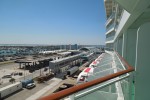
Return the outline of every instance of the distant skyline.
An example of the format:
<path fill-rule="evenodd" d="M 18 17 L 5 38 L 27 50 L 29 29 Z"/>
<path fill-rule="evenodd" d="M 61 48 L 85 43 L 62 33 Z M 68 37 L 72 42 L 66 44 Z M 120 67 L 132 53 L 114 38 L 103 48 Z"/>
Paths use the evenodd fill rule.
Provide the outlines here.
<path fill-rule="evenodd" d="M 104 1 L 102 0 L 0 0 L 0 14 L 1 12 L 0 19 L 0 44 L 41 44 L 56 45 L 71 44 L 92 45 L 101 45 L 105 44 L 105 18 Z"/>

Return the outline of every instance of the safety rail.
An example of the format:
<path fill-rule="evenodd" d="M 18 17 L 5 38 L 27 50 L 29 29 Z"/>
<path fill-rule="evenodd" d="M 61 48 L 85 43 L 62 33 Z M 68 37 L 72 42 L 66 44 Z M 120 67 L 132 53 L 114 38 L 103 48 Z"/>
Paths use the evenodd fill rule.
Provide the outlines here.
<path fill-rule="evenodd" d="M 72 87 L 58 92 L 41 98 L 38 100 L 58 100 L 73 94 L 87 88 L 94 86 L 107 81 L 113 79 L 117 77 L 119 77 L 130 72 L 134 71 L 134 68 L 128 64 L 126 60 L 120 56 L 117 52 L 115 52 L 120 59 L 123 64 L 125 65 L 126 69 L 127 70 L 123 70 L 109 75 L 93 80 L 82 84 L 77 85 Z"/>
<path fill-rule="evenodd" d="M 115 30 L 115 23 L 111 23 L 108 27 L 107 25 L 106 32 L 107 32 L 114 28 Z"/>
<path fill-rule="evenodd" d="M 115 13 L 112 13 L 108 19 L 107 20 L 105 24 L 106 26 L 111 22 L 114 17 L 115 19 Z"/>
<path fill-rule="evenodd" d="M 114 38 L 114 36 L 111 36 L 106 38 L 106 42 L 109 41 L 113 40 Z"/>

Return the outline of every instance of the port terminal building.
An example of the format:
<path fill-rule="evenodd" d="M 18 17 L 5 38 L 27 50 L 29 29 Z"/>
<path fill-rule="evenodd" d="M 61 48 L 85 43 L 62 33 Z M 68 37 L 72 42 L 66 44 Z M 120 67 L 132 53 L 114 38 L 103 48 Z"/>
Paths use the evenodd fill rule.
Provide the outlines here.
<path fill-rule="evenodd" d="M 49 68 L 50 68 L 52 72 L 56 73 L 60 73 L 61 72 L 62 73 L 69 69 L 70 68 L 78 63 L 82 62 L 81 61 L 81 56 L 83 56 L 83 53 L 81 53 L 79 54 L 67 57 L 60 59 L 59 59 L 52 61 L 49 62 Z"/>
<path fill-rule="evenodd" d="M 100 50 L 94 47 L 85 47 L 78 50 L 79 51 L 75 51 L 73 52 L 77 52 L 79 53 L 68 57 L 67 57 L 55 60 L 49 62 L 49 68 L 50 68 L 52 72 L 57 73 L 62 73 L 69 69 L 70 68 L 76 65 L 77 64 L 82 63 L 83 58 L 88 59 L 92 57 L 95 53 L 100 51 Z M 65 55 L 68 54 L 69 54 L 69 52 L 65 52 L 67 53 L 60 53 Z"/>
<path fill-rule="evenodd" d="M 84 48 L 80 48 L 79 51 L 83 52 L 94 53 L 99 53 L 100 55 L 101 51 L 101 50 L 95 47 L 82 47 Z"/>

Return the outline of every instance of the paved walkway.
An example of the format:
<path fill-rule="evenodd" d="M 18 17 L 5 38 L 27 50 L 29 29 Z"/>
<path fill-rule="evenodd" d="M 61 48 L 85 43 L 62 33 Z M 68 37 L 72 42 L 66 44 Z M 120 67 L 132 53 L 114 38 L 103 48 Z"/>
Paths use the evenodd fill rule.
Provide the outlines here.
<path fill-rule="evenodd" d="M 48 91 L 54 87 L 62 81 L 63 80 L 56 78 L 55 78 L 51 79 L 51 80 L 55 81 L 53 82 L 49 85 L 37 92 L 25 100 L 35 100 L 41 97 L 42 96 Z"/>

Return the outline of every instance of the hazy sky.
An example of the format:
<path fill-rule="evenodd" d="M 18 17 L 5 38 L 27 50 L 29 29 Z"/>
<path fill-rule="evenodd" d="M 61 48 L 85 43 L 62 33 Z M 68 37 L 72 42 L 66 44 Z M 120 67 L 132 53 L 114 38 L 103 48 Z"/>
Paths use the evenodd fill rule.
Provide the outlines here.
<path fill-rule="evenodd" d="M 0 0 L 0 44 L 76 44 L 74 43 L 81 44 L 96 44 L 94 45 L 100 44 L 104 44 L 105 40 L 105 26 L 104 28 L 105 21 L 104 0 Z"/>

